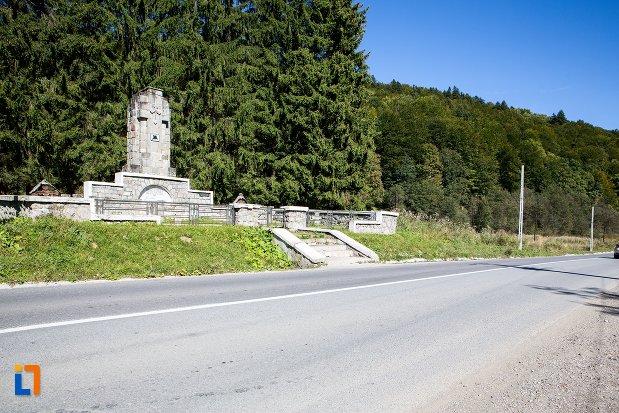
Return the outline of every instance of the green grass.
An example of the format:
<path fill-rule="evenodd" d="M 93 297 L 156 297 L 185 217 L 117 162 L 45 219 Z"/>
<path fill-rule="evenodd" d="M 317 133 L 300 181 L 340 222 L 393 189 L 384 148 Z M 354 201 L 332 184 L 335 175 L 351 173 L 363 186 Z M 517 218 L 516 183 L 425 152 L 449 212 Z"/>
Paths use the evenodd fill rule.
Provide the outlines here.
<path fill-rule="evenodd" d="M 285 269 L 294 266 L 273 242 L 271 233 L 262 229 L 230 226 L 181 226 L 144 223 L 126 223 L 76 222 L 52 218 L 44 218 L 33 221 L 23 217 L 0 224 L 0 283 L 15 283 L 48 281 L 156 277 L 170 275 L 189 275 Z M 461 226 L 445 221 L 421 219 L 409 214 L 402 214 L 399 219 L 397 235 L 348 234 L 375 251 L 383 261 L 415 259 L 487 258 L 576 254 L 588 252 L 588 239 L 584 237 L 563 237 L 525 236 L 524 251 L 517 251 L 517 235 L 504 233 L 477 233 L 469 227 Z M 610 238 L 606 245 L 596 240 L 596 251 L 612 250 L 614 239 Z M 317 235 L 300 233 L 301 237 Z"/>
<path fill-rule="evenodd" d="M 486 232 L 478 233 L 469 227 L 458 225 L 442 220 L 421 219 L 406 213 L 399 216 L 397 233 L 393 235 L 367 234 L 356 234 L 348 233 L 351 237 L 375 251 L 383 261 L 418 259 L 434 260 L 439 259 L 519 257 L 544 256 L 571 254 L 581 254 L 589 252 L 589 239 L 585 237 L 553 237 L 537 236 L 535 241 L 533 235 L 524 235 L 523 251 L 518 251 L 517 235 L 503 232 Z M 611 240 L 605 245 L 596 240 L 594 251 L 610 251 L 614 245 Z"/>
<path fill-rule="evenodd" d="M 115 279 L 125 277 L 154 277 L 170 275 L 188 275 L 284 269 L 291 268 L 292 264 L 285 255 L 272 241 L 272 234 L 262 229 L 230 226 L 174 226 L 145 223 L 125 223 L 77 222 L 52 218 L 45 218 L 34 220 L 19 218 L 0 225 L 0 283 L 14 283 L 67 280 L 72 281 L 92 279 Z"/>

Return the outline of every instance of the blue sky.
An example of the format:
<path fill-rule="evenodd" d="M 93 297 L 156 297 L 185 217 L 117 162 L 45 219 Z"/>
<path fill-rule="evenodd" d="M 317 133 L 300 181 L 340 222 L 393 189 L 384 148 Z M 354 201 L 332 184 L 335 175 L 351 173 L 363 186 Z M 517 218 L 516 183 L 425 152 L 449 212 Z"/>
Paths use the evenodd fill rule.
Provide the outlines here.
<path fill-rule="evenodd" d="M 511 106 L 549 115 L 563 109 L 569 120 L 581 120 L 608 129 L 619 129 L 619 0 L 561 1 L 538 0 L 498 1 L 464 0 L 460 1 L 428 0 L 397 1 L 393 0 L 360 0 L 368 9 L 366 32 L 361 48 L 370 54 L 368 60 L 370 71 L 379 82 L 389 82 L 394 79 L 402 83 L 444 90 L 455 84 L 462 92 L 494 102 L 504 100 Z"/>

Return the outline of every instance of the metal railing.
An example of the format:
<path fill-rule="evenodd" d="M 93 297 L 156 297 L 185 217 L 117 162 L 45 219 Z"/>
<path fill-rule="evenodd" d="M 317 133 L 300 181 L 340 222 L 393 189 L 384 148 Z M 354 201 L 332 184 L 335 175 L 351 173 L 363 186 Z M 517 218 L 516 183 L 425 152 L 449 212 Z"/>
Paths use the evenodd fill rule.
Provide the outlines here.
<path fill-rule="evenodd" d="M 222 224 L 235 225 L 235 211 L 233 205 L 214 205 L 183 202 L 143 201 L 104 199 L 95 199 L 95 211 L 97 215 L 162 216 L 164 223 L 175 224 L 209 225 Z M 340 227 L 347 228 L 351 220 L 371 221 L 376 219 L 376 211 L 343 211 L 310 209 L 307 214 L 307 226 L 330 228 Z M 284 209 L 270 206 L 259 207 L 257 220 L 260 225 L 267 226 L 283 227 L 284 221 Z"/>
<path fill-rule="evenodd" d="M 99 215 L 118 215 L 141 216 L 160 216 L 164 219 L 164 223 L 179 224 L 207 225 L 212 224 L 234 224 L 234 210 L 232 205 L 213 205 L 192 203 L 153 201 L 116 200 L 106 199 L 95 199 L 95 212 Z"/>
<path fill-rule="evenodd" d="M 267 206 L 259 209 L 258 214 L 258 221 L 260 225 L 267 226 L 283 227 L 284 218 L 283 215 L 283 208 L 275 208 L 271 206 Z"/>

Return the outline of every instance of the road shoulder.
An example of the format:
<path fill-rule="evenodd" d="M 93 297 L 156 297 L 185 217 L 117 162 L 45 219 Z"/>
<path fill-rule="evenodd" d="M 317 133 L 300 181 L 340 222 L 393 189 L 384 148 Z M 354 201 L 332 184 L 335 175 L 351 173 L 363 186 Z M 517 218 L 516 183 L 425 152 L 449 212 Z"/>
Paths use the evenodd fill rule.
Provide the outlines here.
<path fill-rule="evenodd" d="M 503 360 L 484 367 L 448 390 L 428 405 L 424 412 L 519 412 L 523 413 L 546 412 L 619 412 L 619 288 L 613 291 L 553 291 L 559 294 L 577 294 L 586 299 L 586 304 L 579 307 L 570 314 L 522 345 Z"/>

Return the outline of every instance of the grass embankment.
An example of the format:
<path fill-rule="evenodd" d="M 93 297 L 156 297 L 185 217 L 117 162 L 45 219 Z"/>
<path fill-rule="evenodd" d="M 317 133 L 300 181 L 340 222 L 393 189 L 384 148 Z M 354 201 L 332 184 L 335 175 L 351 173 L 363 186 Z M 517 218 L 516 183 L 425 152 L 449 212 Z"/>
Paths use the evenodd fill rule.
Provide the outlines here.
<path fill-rule="evenodd" d="M 360 234 L 348 234 L 353 238 L 375 251 L 383 261 L 418 259 L 428 259 L 488 258 L 546 256 L 572 254 L 583 254 L 589 252 L 589 239 L 585 237 L 557 236 L 553 237 L 541 236 L 525 235 L 523 242 L 523 250 L 518 252 L 518 244 L 517 235 L 503 232 L 485 232 L 479 233 L 470 227 L 455 224 L 447 221 L 422 219 L 406 213 L 400 215 L 398 222 L 398 229 L 396 235 Z M 598 252 L 612 250 L 612 239 L 605 244 L 596 239 L 594 251 Z"/>
<path fill-rule="evenodd" d="M 19 218 L 0 225 L 0 283 L 19 283 L 31 281 L 57 281 L 61 280 L 114 279 L 124 277 L 152 277 L 175 275 L 209 274 L 227 272 L 241 272 L 291 268 L 292 264 L 285 255 L 272 241 L 272 234 L 262 229 L 228 226 L 173 226 L 142 223 L 126 223 L 76 222 L 51 218 L 32 220 Z"/>

